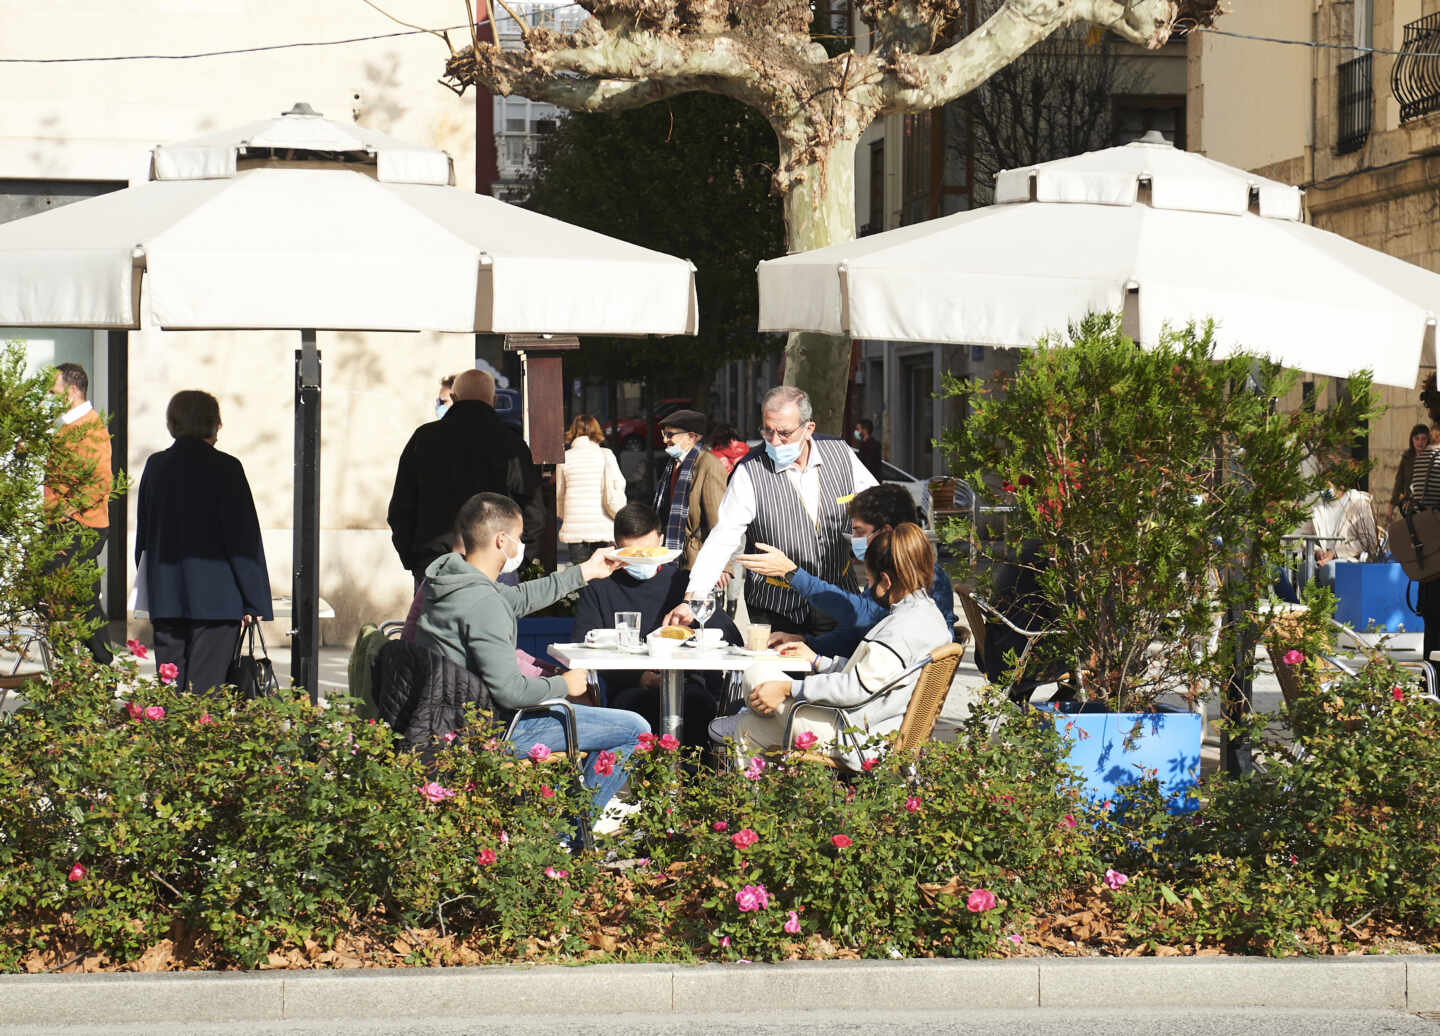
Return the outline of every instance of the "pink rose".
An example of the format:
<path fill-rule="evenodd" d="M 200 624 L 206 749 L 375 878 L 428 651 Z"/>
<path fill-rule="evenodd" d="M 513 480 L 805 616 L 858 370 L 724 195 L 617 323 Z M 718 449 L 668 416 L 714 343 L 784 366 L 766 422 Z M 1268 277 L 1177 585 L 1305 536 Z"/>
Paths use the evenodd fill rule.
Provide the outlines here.
<path fill-rule="evenodd" d="M 131 639 L 126 641 L 126 649 L 136 658 L 142 660 L 148 658 L 148 650 L 144 644 L 137 639 Z"/>
<path fill-rule="evenodd" d="M 550 749 L 546 745 L 537 743 L 529 750 L 528 757 L 531 760 L 538 763 L 546 761 L 552 753 Z"/>
<path fill-rule="evenodd" d="M 1077 825 L 1077 821 L 1073 814 L 1068 814 L 1060 821 L 1058 826 L 1064 829 L 1074 829 Z"/>
<path fill-rule="evenodd" d="M 555 794 L 554 790 L 547 785 L 542 785 L 540 791 L 541 798 L 553 798 Z"/>
<path fill-rule="evenodd" d="M 767 908 L 769 903 L 769 895 L 763 885 L 756 884 L 745 886 L 735 894 L 735 898 L 740 912 L 750 912 Z"/>
<path fill-rule="evenodd" d="M 744 772 L 744 776 L 751 780 L 759 779 L 766 766 L 765 762 L 761 757 L 757 756 L 750 759 L 748 767 Z"/>
<path fill-rule="evenodd" d="M 679 747 L 679 740 L 674 736 L 668 733 L 659 738 L 658 743 L 659 747 L 666 751 L 673 751 Z"/>
<path fill-rule="evenodd" d="M 634 754 L 649 754 L 652 750 L 654 745 L 653 741 L 639 741 L 633 751 Z"/>
<path fill-rule="evenodd" d="M 454 731 L 445 733 L 442 739 L 447 745 L 453 743 L 456 739 L 458 735 Z"/>
<path fill-rule="evenodd" d="M 198 721 L 200 725 L 213 725 L 215 721 L 208 712 L 203 712 Z"/>
<path fill-rule="evenodd" d="M 829 839 L 836 848 L 846 848 L 852 846 L 852 841 L 850 837 L 844 834 L 836 834 Z"/>
<path fill-rule="evenodd" d="M 1112 869 L 1107 869 L 1104 879 L 1106 884 L 1114 891 L 1127 883 L 1129 879 L 1127 875 Z"/>
<path fill-rule="evenodd" d="M 997 901 L 993 893 L 987 889 L 977 888 L 972 891 L 967 899 L 967 910 L 977 913 L 988 911 L 996 907 Z"/>
<path fill-rule="evenodd" d="M 817 735 L 813 732 L 809 731 L 805 731 L 795 736 L 794 742 L 795 748 L 801 750 L 805 750 L 810 748 L 817 743 L 818 739 Z"/>
<path fill-rule="evenodd" d="M 758 834 L 748 827 L 739 831 L 731 837 L 732 844 L 738 849 L 743 850 L 759 842 Z"/>
<path fill-rule="evenodd" d="M 797 934 L 801 930 L 796 911 L 792 910 L 788 912 L 787 919 L 783 926 L 783 930 L 788 934 Z"/>
<path fill-rule="evenodd" d="M 550 866 L 545 868 L 544 872 L 545 876 L 558 880 L 566 879 L 569 875 L 569 871 Z"/>
<path fill-rule="evenodd" d="M 495 863 L 498 858 L 494 850 L 488 849 L 482 849 L 477 855 L 476 863 L 482 866 L 487 866 Z"/>
<path fill-rule="evenodd" d="M 430 803 L 438 803 L 454 796 L 455 793 L 437 782 L 432 781 L 418 787 L 417 791 Z"/>
<path fill-rule="evenodd" d="M 72 867 L 68 873 L 67 878 L 70 882 L 77 882 L 82 881 L 86 878 L 88 871 L 86 867 L 81 863 L 76 862 Z"/>
<path fill-rule="evenodd" d="M 499 836 L 499 840 L 502 845 L 508 845 L 510 840 L 506 831 L 502 829 Z"/>
<path fill-rule="evenodd" d="M 156 721 L 165 719 L 165 709 L 157 704 L 144 708 L 144 716 L 147 720 Z"/>
<path fill-rule="evenodd" d="M 868 758 L 864 758 L 862 762 L 862 770 L 867 772 L 879 765 L 879 759 L 876 757 L 872 757 Z"/>
<path fill-rule="evenodd" d="M 712 823 L 712 830 L 716 832 L 725 832 L 728 828 L 728 822 L 721 820 Z"/>
<path fill-rule="evenodd" d="M 166 662 L 159 665 L 157 670 L 162 682 L 168 685 L 174 682 L 178 675 L 178 666 L 173 663 Z"/>
<path fill-rule="evenodd" d="M 728 948 L 730 945 L 730 939 L 728 935 L 722 937 L 720 944 L 722 948 Z"/>
<path fill-rule="evenodd" d="M 921 807 L 921 800 L 916 796 L 909 796 L 906 800 L 904 806 L 905 810 L 913 813 L 919 811 Z"/>
<path fill-rule="evenodd" d="M 597 755 L 594 769 L 596 774 L 603 777 L 612 775 L 617 761 L 617 757 L 615 753 L 605 750 L 600 750 Z"/>
<path fill-rule="evenodd" d="M 1402 700 L 1404 696 L 1403 690 L 1398 686 L 1394 686 L 1391 690 L 1392 699 L 1397 702 Z"/>
<path fill-rule="evenodd" d="M 1292 666 L 1300 664 L 1304 659 L 1304 655 L 1297 649 L 1292 648 L 1282 656 L 1282 662 L 1287 665 Z"/>
<path fill-rule="evenodd" d="M 144 709 L 136 703 L 130 701 L 126 706 L 126 711 L 130 719 L 138 721 L 144 717 Z"/>
<path fill-rule="evenodd" d="M 639 744 L 653 746 L 657 739 L 653 733 L 647 731 L 638 735 L 636 739 Z"/>

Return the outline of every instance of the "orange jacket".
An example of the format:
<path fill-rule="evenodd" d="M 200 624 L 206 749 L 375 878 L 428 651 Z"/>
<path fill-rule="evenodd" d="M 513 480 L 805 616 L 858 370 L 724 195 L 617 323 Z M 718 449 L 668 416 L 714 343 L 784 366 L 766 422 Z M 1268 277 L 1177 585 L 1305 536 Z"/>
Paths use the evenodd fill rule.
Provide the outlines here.
<path fill-rule="evenodd" d="M 83 492 L 78 507 L 65 509 L 61 516 L 73 520 L 92 529 L 107 529 L 109 523 L 108 500 L 112 485 L 111 454 L 111 442 L 109 433 L 98 412 L 92 410 L 77 420 L 60 428 L 57 434 L 57 448 L 69 449 L 85 461 L 94 464 L 96 480 L 94 487 Z M 51 488 L 48 479 L 44 489 L 44 501 L 47 508 L 57 503 L 65 491 Z"/>

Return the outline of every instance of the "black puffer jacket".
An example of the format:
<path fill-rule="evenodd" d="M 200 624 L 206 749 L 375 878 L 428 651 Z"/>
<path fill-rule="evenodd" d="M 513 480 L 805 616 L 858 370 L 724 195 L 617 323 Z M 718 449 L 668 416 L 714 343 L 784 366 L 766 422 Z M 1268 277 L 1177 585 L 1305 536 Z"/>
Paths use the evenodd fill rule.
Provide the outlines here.
<path fill-rule="evenodd" d="M 494 708 L 483 683 L 478 677 L 439 654 L 404 641 L 392 640 L 381 649 L 375 660 L 373 683 L 378 713 L 407 745 L 426 754 L 432 752 L 445 734 L 459 731 L 465 726 L 465 708 L 472 703 L 485 710 Z"/>

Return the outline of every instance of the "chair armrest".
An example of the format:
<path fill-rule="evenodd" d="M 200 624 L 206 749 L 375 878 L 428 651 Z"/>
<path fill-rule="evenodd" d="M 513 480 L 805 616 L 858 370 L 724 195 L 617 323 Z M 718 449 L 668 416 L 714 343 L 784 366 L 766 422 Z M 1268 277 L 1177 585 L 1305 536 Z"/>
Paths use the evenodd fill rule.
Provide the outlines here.
<path fill-rule="evenodd" d="M 1018 626 L 1002 613 L 982 598 L 972 594 L 972 599 L 981 610 L 990 618 L 1002 623 L 1015 633 L 1032 640 L 1056 632 L 1050 628 L 1045 628 L 1038 630 L 1029 630 Z"/>

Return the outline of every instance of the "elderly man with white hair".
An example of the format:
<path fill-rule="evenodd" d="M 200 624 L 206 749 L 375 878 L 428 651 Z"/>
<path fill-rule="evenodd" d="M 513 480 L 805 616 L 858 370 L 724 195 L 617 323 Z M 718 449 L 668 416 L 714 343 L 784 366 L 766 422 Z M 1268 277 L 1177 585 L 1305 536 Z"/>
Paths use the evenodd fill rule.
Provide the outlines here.
<path fill-rule="evenodd" d="M 853 591 L 858 587 L 851 570 L 852 553 L 847 503 L 854 494 L 878 483 L 843 440 L 816 436 L 809 394 L 791 385 L 772 388 L 762 401 L 763 452 L 753 452 L 735 467 L 719 509 L 718 521 L 694 561 L 686 594 L 687 602 L 708 597 L 734 553 L 743 546 L 749 554 L 776 548 L 805 570 L 834 585 Z M 832 628 L 834 621 L 816 610 L 783 579 L 746 571 L 745 598 L 750 622 L 770 624 L 772 631 L 812 635 Z M 667 617 L 667 622 L 688 624 L 694 616 L 688 603 L 681 603 Z"/>
<path fill-rule="evenodd" d="M 496 390 L 493 375 L 481 370 L 468 370 L 457 375 L 451 388 L 452 405 L 440 418 L 415 430 L 400 457 L 387 517 L 393 543 L 403 565 L 410 570 L 418 587 L 430 562 L 453 549 L 455 520 L 462 505 L 477 493 L 497 493 L 514 499 L 524 514 L 524 542 L 532 547 L 544 525 L 539 470 L 523 437 L 500 418 L 494 408 Z"/>

